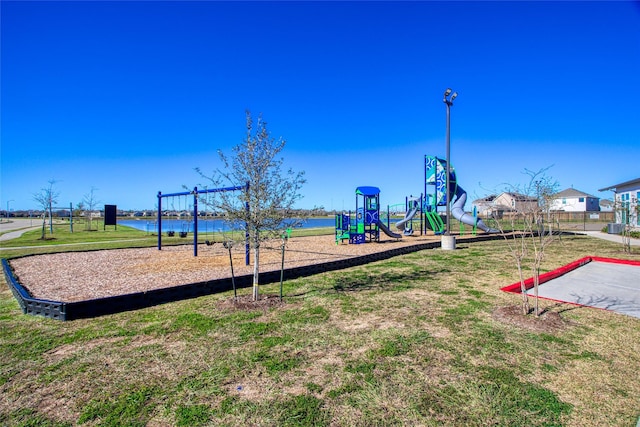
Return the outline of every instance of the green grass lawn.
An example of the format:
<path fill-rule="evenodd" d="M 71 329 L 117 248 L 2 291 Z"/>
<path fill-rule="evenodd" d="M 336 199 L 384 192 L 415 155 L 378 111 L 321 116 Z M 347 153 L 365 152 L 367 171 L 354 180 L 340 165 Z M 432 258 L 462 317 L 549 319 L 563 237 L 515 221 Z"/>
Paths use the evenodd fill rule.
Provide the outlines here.
<path fill-rule="evenodd" d="M 285 282 L 285 305 L 266 309 L 236 310 L 229 304 L 230 292 L 92 319 L 65 322 L 23 315 L 3 279 L 0 283 L 0 425 L 13 426 L 165 426 L 415 426 L 634 426 L 640 414 L 640 319 L 604 311 L 542 301 L 542 306 L 564 319 L 565 328 L 540 331 L 494 319 L 494 309 L 518 304 L 519 296 L 501 292 L 499 288 L 517 281 L 517 273 L 502 241 L 467 244 L 458 241 L 458 251 L 426 250 L 355 268 Z M 587 255 L 639 259 L 640 253 L 622 254 L 621 245 L 581 236 L 564 236 L 548 252 L 543 266 L 547 271 Z M 125 229 L 122 239 L 148 237 Z M 278 285 L 263 286 L 263 293 L 278 293 Z"/>
<path fill-rule="evenodd" d="M 116 227 L 111 226 L 103 227 L 102 223 L 94 220 L 92 224 L 92 230 L 88 231 L 84 223 L 80 221 L 74 222 L 74 228 L 72 232 L 68 222 L 54 224 L 54 232 L 50 234 L 48 225 L 46 226 L 45 239 L 42 239 L 42 229 L 26 231 L 21 237 L 1 242 L 0 257 L 9 259 L 17 256 L 58 252 L 70 251 L 135 247 L 152 247 L 158 245 L 158 234 L 151 233 L 120 225 Z M 240 241 L 244 240 L 244 233 L 240 232 L 230 233 L 206 232 L 199 232 L 198 241 L 201 245 L 207 240 L 220 242 L 229 238 Z M 315 235 L 334 234 L 334 228 L 326 228 L 294 229 L 291 233 L 292 237 Z M 166 235 L 162 235 L 162 245 L 193 245 L 193 234 L 189 233 L 186 237 L 182 238 L 177 235 L 170 237 Z"/>

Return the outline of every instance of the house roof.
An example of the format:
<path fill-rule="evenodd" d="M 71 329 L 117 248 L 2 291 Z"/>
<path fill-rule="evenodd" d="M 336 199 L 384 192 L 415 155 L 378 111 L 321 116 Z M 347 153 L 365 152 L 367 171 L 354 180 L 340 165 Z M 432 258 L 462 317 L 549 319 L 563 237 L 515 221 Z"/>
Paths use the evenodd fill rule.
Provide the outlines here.
<path fill-rule="evenodd" d="M 508 196 L 517 201 L 537 201 L 537 198 L 513 192 L 505 192 L 500 195 L 504 194 L 508 195 Z"/>
<path fill-rule="evenodd" d="M 554 197 L 557 198 L 572 198 L 581 197 L 598 198 L 596 197 L 591 195 L 575 189 L 573 188 L 569 188 L 555 194 Z"/>
<path fill-rule="evenodd" d="M 486 196 L 486 197 L 474 200 L 472 203 L 484 203 L 491 202 L 496 199 L 497 195 L 493 194 L 492 195 Z"/>
<path fill-rule="evenodd" d="M 636 178 L 636 179 L 613 185 L 597 190 L 599 191 L 603 191 L 612 190 L 617 191 L 618 186 L 619 187 L 623 187 L 635 185 L 637 184 L 640 185 L 640 178 Z"/>

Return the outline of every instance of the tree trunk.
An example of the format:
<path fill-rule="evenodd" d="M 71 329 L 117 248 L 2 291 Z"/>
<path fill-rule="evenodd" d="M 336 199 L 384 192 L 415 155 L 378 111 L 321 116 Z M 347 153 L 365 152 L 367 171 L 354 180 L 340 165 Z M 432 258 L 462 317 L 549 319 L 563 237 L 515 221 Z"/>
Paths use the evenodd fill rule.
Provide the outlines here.
<path fill-rule="evenodd" d="M 41 236 L 41 240 L 43 240 L 45 239 L 46 221 L 46 216 L 43 215 L 42 231 Z"/>
<path fill-rule="evenodd" d="M 49 222 L 50 234 L 53 234 L 52 215 L 52 205 L 50 201 L 49 206 Z"/>
<path fill-rule="evenodd" d="M 523 315 L 527 315 L 529 313 L 530 309 L 528 298 L 528 293 L 527 295 L 524 277 L 522 270 L 522 266 L 521 265 L 517 265 L 519 271 L 521 287 L 522 303 L 522 305 Z"/>
<path fill-rule="evenodd" d="M 254 247 L 254 260 L 253 283 L 253 300 L 258 302 L 259 298 L 259 245 L 257 242 Z"/>
<path fill-rule="evenodd" d="M 539 269 L 536 269 L 534 273 L 534 306 L 535 316 L 537 317 L 540 315 L 539 310 L 539 300 L 538 296 L 539 278 L 540 272 L 539 274 Z"/>

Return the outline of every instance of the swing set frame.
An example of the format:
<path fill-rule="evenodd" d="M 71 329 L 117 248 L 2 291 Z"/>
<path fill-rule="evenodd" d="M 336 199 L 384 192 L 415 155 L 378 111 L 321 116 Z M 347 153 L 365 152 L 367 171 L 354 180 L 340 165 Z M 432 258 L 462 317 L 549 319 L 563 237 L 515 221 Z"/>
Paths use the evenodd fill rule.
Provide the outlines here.
<path fill-rule="evenodd" d="M 193 233 L 194 237 L 193 242 L 194 252 L 194 256 L 198 257 L 198 199 L 200 194 L 234 191 L 249 191 L 249 181 L 245 185 L 211 189 L 200 190 L 196 187 L 191 191 L 163 194 L 159 191 L 157 195 L 158 201 L 158 250 L 162 250 L 162 199 L 176 197 L 193 195 L 193 213 L 194 229 Z M 246 265 L 249 265 L 250 259 L 249 234 L 247 225 L 245 222 L 245 259 Z M 248 212 L 250 206 L 246 202 L 245 208 Z"/>

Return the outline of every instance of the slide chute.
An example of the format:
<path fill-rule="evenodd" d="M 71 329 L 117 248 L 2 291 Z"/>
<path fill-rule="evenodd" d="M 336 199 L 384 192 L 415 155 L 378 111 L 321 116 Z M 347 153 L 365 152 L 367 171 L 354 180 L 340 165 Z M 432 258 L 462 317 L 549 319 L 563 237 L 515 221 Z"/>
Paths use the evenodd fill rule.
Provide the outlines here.
<path fill-rule="evenodd" d="M 419 203 L 414 201 L 413 206 L 405 215 L 403 219 L 399 221 L 395 224 L 397 230 L 402 231 L 406 235 L 410 235 L 413 233 L 413 229 L 409 228 L 406 228 L 406 226 L 415 216 L 419 210 Z"/>
<path fill-rule="evenodd" d="M 468 225 L 475 226 L 488 233 L 497 233 L 500 231 L 488 226 L 480 219 L 469 214 L 464 211 L 464 207 L 467 197 L 466 191 L 459 186 L 457 186 L 455 194 L 456 198 L 451 208 L 451 215 L 459 221 Z"/>

